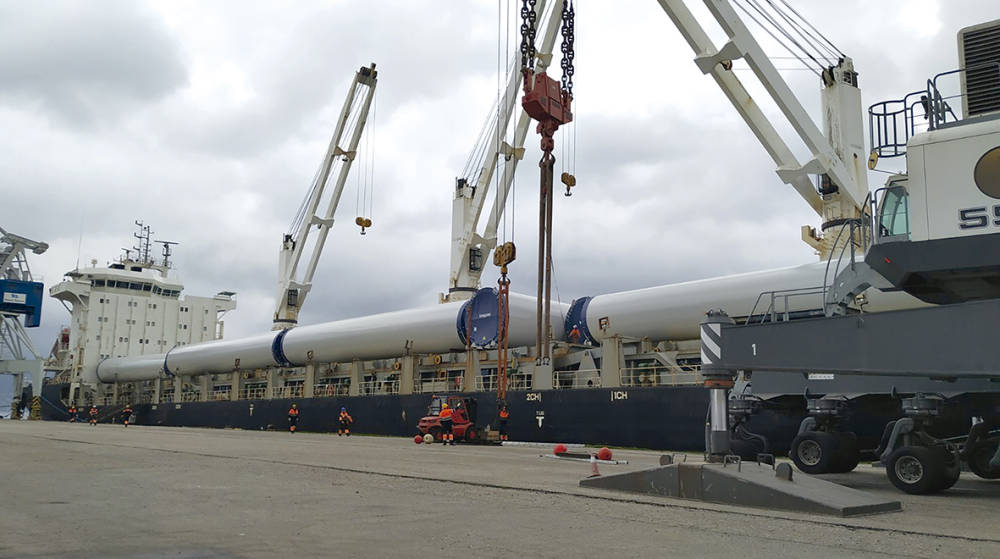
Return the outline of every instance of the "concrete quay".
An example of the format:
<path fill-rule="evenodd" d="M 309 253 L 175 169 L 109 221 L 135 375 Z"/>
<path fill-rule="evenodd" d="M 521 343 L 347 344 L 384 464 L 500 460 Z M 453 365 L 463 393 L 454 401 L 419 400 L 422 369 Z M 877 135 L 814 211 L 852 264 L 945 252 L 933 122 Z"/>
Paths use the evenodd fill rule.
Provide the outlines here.
<path fill-rule="evenodd" d="M 590 464 L 540 458 L 547 448 L 416 445 L 409 439 L 318 434 L 108 425 L 0 421 L 0 486 L 4 497 L 0 523 L 0 557 L 190 558 L 203 557 L 577 557 L 712 557 L 763 556 L 776 558 L 847 557 L 1000 557 L 1000 482 L 988 482 L 964 473 L 955 488 L 936 496 L 908 496 L 895 491 L 879 469 L 863 465 L 850 474 L 823 476 L 831 481 L 903 501 L 902 513 L 847 519 L 775 512 L 580 488 L 578 482 L 590 472 Z M 656 466 L 659 452 L 617 451 L 614 458 L 628 460 L 628 465 L 601 465 L 603 474 Z"/>

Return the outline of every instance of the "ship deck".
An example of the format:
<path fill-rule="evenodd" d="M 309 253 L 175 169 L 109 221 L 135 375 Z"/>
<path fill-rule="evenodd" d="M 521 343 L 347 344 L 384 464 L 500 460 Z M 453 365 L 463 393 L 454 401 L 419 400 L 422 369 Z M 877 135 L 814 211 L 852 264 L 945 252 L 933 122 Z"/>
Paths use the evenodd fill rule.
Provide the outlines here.
<path fill-rule="evenodd" d="M 472 557 L 659 556 L 740 556 L 748 552 L 767 557 L 875 557 L 1000 556 L 1000 482 L 986 482 L 964 472 L 956 487 L 938 496 L 908 496 L 893 490 L 881 470 L 863 465 L 854 473 L 822 477 L 904 502 L 902 513 L 846 519 L 715 505 L 581 488 L 577 482 L 591 472 L 588 463 L 540 458 L 549 448 L 416 445 L 410 439 L 299 433 L 109 425 L 0 421 L 0 472 L 5 498 L 0 521 L 0 557 L 228 557 L 323 556 L 423 557 L 441 554 Z M 660 453 L 620 450 L 614 458 L 628 460 L 629 465 L 600 465 L 603 474 L 656 466 Z"/>

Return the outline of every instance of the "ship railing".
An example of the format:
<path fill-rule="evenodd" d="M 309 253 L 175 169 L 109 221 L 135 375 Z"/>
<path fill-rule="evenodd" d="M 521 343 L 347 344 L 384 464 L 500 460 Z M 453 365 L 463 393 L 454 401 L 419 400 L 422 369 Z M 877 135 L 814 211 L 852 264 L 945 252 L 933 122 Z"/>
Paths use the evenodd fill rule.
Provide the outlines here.
<path fill-rule="evenodd" d="M 703 383 L 703 378 L 700 372 L 700 365 L 693 365 L 665 366 L 656 366 L 632 368 L 624 368 L 620 370 L 620 386 L 636 387 L 659 386 L 696 385 Z"/>
<path fill-rule="evenodd" d="M 272 387 L 272 398 L 300 398 L 303 394 L 303 385 L 293 385 L 295 386 Z"/>
<path fill-rule="evenodd" d="M 252 388 L 244 388 L 240 390 L 239 395 L 240 399 L 246 400 L 255 399 L 265 399 L 267 390 L 266 387 L 256 387 Z"/>
<path fill-rule="evenodd" d="M 227 401 L 232 399 L 231 396 L 232 392 L 230 388 L 230 390 L 221 390 L 213 391 L 209 396 L 210 401 Z"/>
<path fill-rule="evenodd" d="M 480 375 L 475 378 L 474 390 L 478 392 L 492 392 L 497 390 L 497 374 L 484 375 Z"/>
<path fill-rule="evenodd" d="M 463 390 L 464 384 L 464 379 L 463 375 L 439 380 L 417 379 L 414 384 L 414 393 L 436 393 L 459 392 Z"/>
<path fill-rule="evenodd" d="M 527 391 L 532 389 L 532 374 L 516 371 L 508 373 L 508 380 L 507 391 Z M 480 392 L 495 392 L 497 388 L 497 381 L 498 375 L 495 373 L 484 375 L 480 375 L 476 376 L 474 384 L 474 390 Z"/>
<path fill-rule="evenodd" d="M 383 381 L 373 380 L 371 381 L 362 381 L 359 385 L 360 394 L 365 395 L 382 395 L 399 394 L 399 381 Z"/>
<path fill-rule="evenodd" d="M 314 390 L 313 392 L 315 397 L 326 397 L 345 396 L 349 394 L 349 383 L 342 383 L 330 382 L 328 383 L 318 383 L 314 386 Z"/>
<path fill-rule="evenodd" d="M 193 402 L 200 401 L 200 392 L 196 391 L 191 391 L 182 393 L 182 402 Z"/>
<path fill-rule="evenodd" d="M 553 372 L 553 389 L 601 388 L 601 378 L 599 369 L 580 369 L 582 370 L 556 371 Z"/>

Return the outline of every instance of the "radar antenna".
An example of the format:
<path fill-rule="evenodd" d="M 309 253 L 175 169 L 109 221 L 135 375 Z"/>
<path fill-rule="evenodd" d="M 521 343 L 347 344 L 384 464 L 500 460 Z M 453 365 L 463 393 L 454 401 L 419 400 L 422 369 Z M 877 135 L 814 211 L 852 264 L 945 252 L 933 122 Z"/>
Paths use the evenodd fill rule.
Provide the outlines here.
<path fill-rule="evenodd" d="M 162 240 L 154 240 L 153 242 L 162 244 L 162 252 L 163 258 L 162 267 L 165 269 L 169 269 L 169 258 L 173 253 L 170 245 L 175 245 L 179 244 L 178 242 Z"/>

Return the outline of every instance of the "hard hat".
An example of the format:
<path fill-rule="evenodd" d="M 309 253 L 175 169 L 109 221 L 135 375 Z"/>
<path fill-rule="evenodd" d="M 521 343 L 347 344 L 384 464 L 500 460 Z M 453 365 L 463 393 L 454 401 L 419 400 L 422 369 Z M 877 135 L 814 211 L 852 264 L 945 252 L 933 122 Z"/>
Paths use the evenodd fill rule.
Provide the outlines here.
<path fill-rule="evenodd" d="M 297 407 L 297 404 L 293 403 L 291 406 L 294 408 Z"/>
<path fill-rule="evenodd" d="M 340 411 L 346 411 L 346 407 L 342 407 Z"/>
<path fill-rule="evenodd" d="M 447 403 L 443 403 L 442 406 L 443 409 L 445 409 L 449 408 L 449 405 Z"/>

